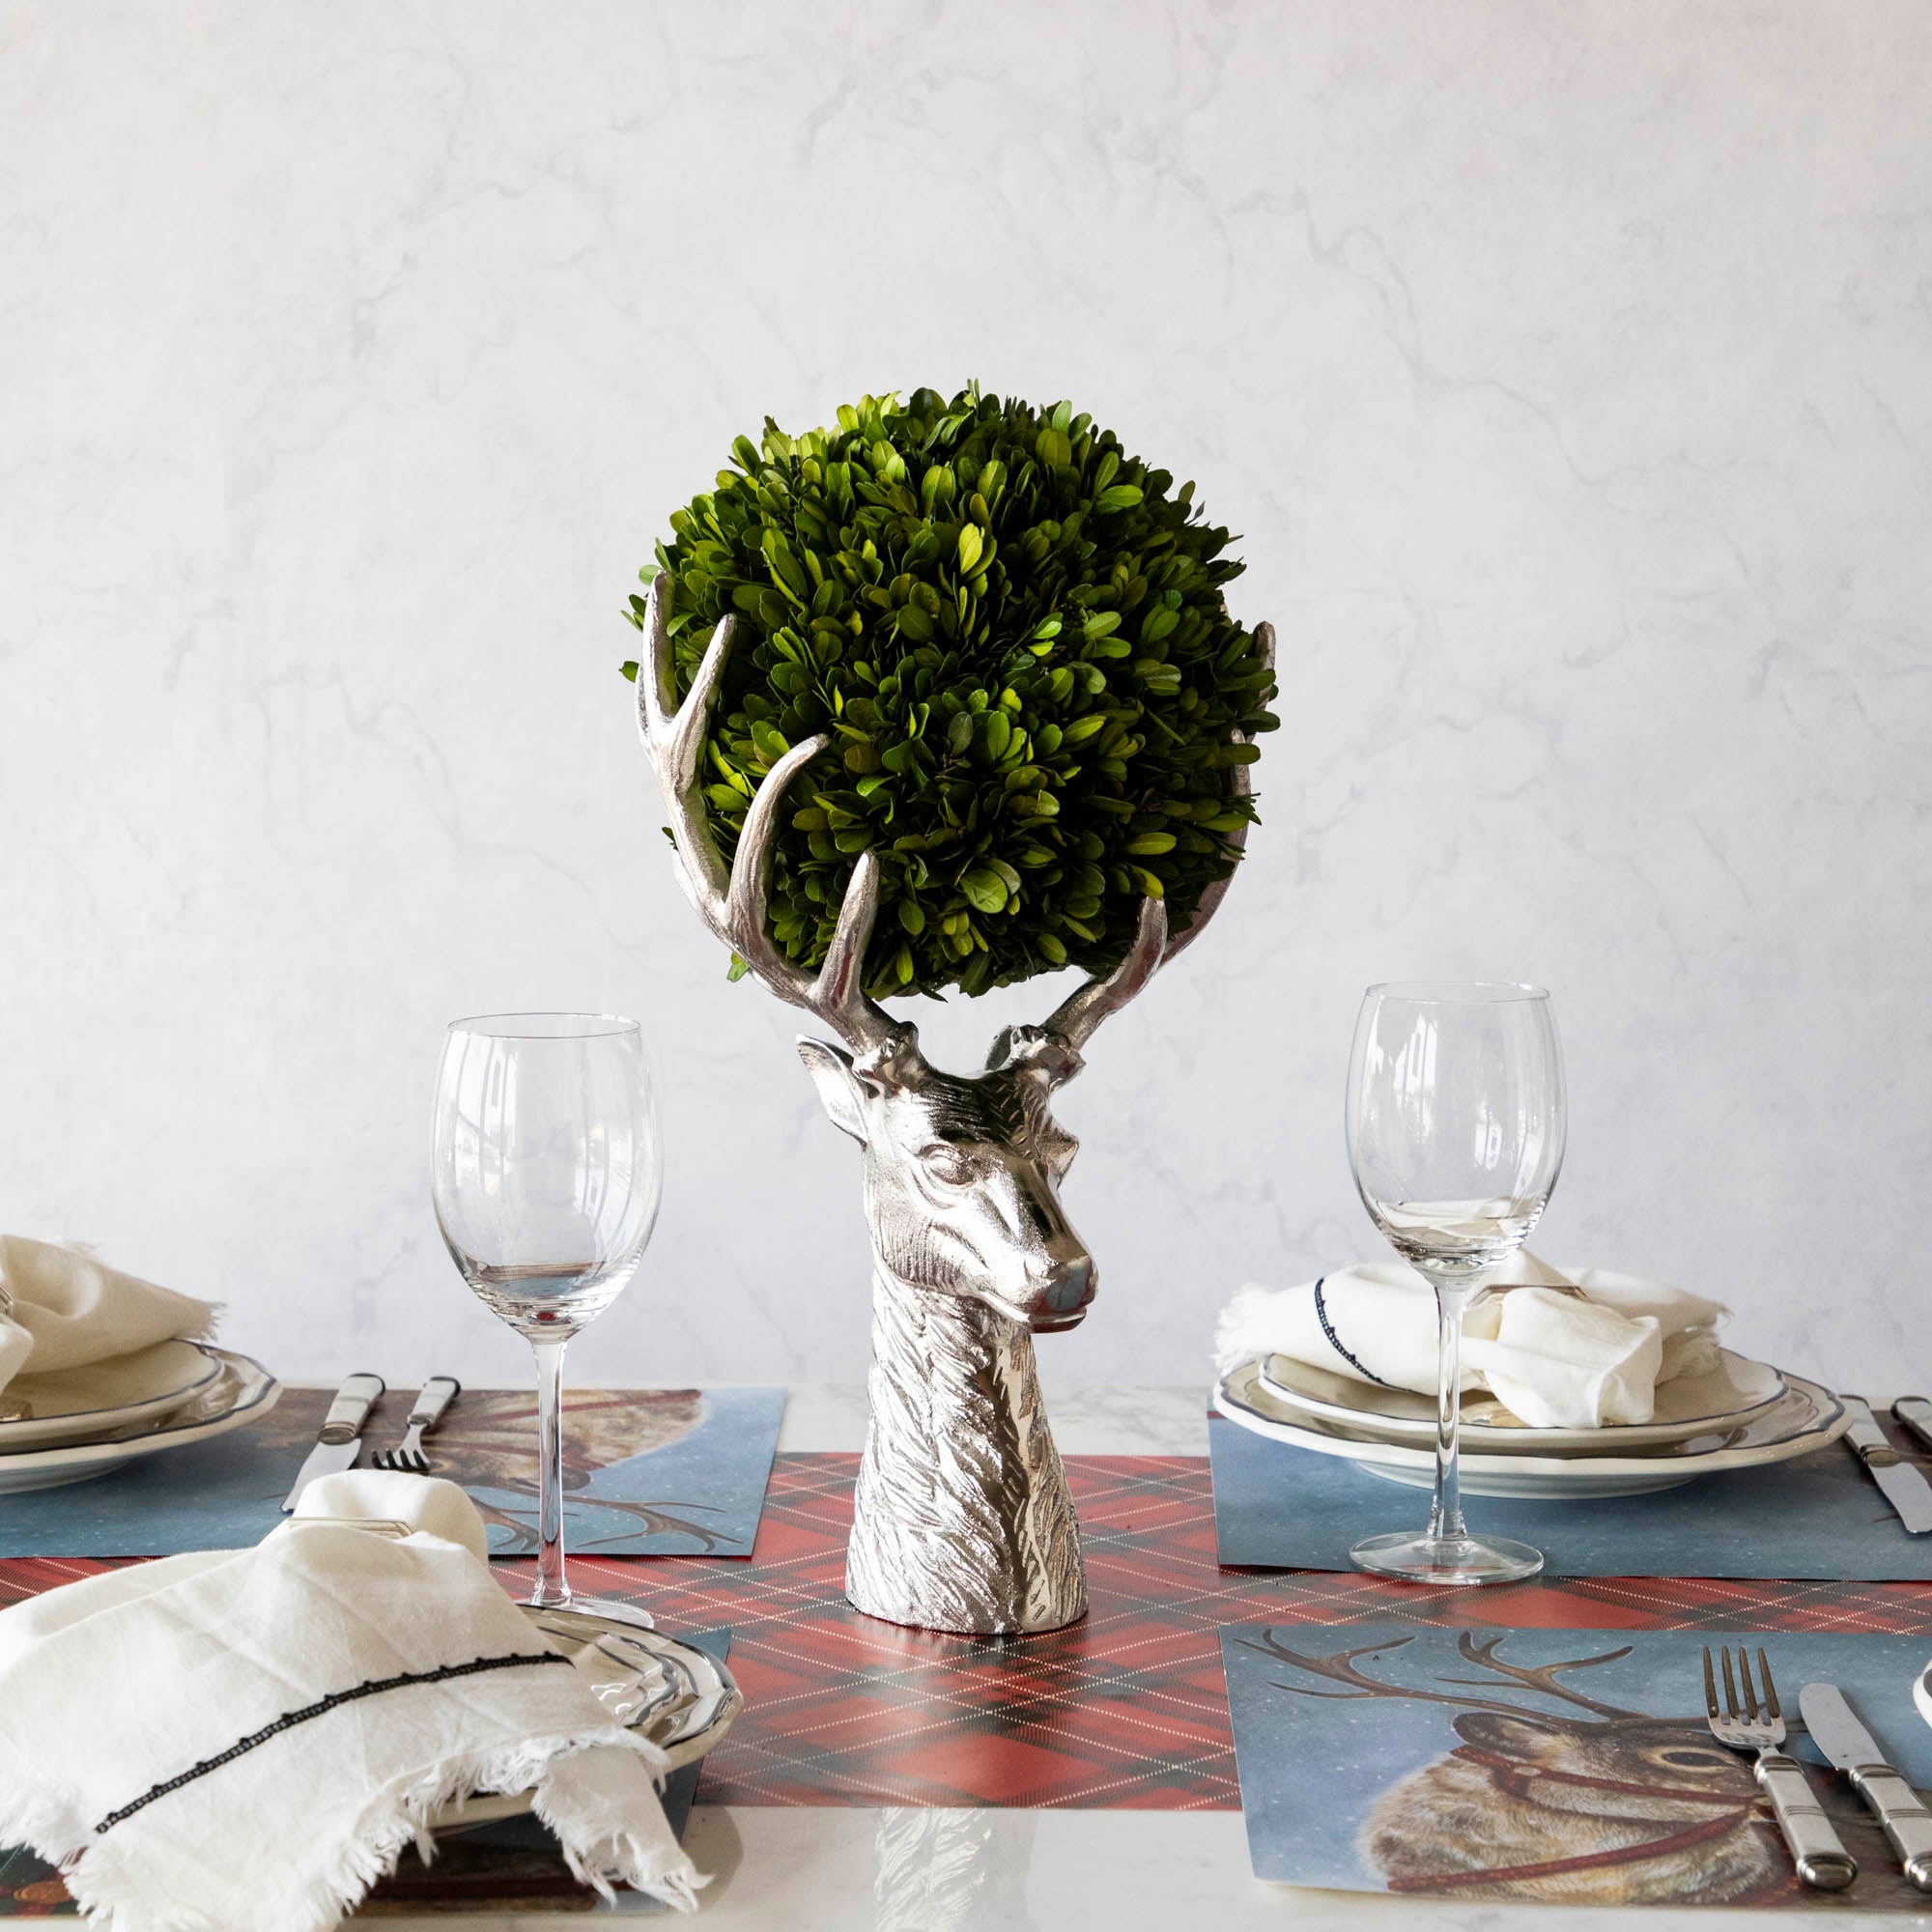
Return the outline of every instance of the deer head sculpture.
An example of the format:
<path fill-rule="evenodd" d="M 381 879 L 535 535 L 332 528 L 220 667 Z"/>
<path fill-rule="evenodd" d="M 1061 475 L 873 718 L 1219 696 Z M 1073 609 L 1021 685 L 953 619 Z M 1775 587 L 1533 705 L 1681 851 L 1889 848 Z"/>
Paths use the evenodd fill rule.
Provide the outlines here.
<path fill-rule="evenodd" d="M 833 1122 L 861 1145 L 875 1269 L 871 1417 L 848 1556 L 847 1596 L 859 1609 L 897 1623 L 976 1634 L 1053 1630 L 1085 1614 L 1085 1582 L 1071 1504 L 1039 1397 L 1031 1336 L 1077 1325 L 1098 1288 L 1094 1261 L 1064 1213 L 1058 1191 L 1079 1145 L 1051 1116 L 1053 1093 L 1081 1069 L 1086 1041 L 1205 927 L 1228 887 L 1225 878 L 1205 891 L 1187 930 L 1171 937 L 1162 902 L 1144 900 L 1135 936 L 1119 968 L 1083 985 L 1041 1025 L 1009 1028 L 996 1039 L 985 1071 L 965 1077 L 935 1068 L 922 1054 L 916 1027 L 893 1020 L 863 989 L 864 965 L 879 904 L 879 862 L 869 849 L 857 859 L 823 963 L 814 975 L 787 960 L 765 929 L 771 840 L 786 788 L 829 741 L 820 735 L 791 748 L 766 774 L 747 811 L 731 867 L 725 865 L 707 823 L 699 777 L 710 711 L 732 641 L 733 619 L 721 622 L 680 706 L 663 602 L 654 585 L 645 619 L 646 652 L 638 676 L 640 733 L 661 782 L 685 894 L 707 925 L 775 995 L 815 1016 L 843 1045 L 802 1037 L 797 1047 Z M 1234 767 L 1232 784 L 1245 794 L 1247 767 Z M 1260 631 L 1271 666 L 1272 632 Z"/>

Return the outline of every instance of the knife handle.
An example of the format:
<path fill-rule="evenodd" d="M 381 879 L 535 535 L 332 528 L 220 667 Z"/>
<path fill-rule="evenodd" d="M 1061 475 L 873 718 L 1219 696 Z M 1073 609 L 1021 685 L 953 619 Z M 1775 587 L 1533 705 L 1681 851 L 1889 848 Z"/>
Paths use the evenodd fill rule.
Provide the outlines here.
<path fill-rule="evenodd" d="M 435 1377 L 424 1382 L 405 1426 L 429 1431 L 435 1427 L 450 1404 L 461 1391 L 460 1381 L 451 1377 Z"/>
<path fill-rule="evenodd" d="M 1801 1881 L 1811 1889 L 1835 1891 L 1849 1887 L 1859 1873 L 1856 1861 L 1844 1847 L 1828 1816 L 1817 1803 L 1804 1772 L 1796 1760 L 1779 1751 L 1767 1750 L 1758 1755 L 1754 1777 L 1771 1801 L 1781 1833 Z"/>
<path fill-rule="evenodd" d="M 319 1442 L 334 1445 L 348 1442 L 358 1436 L 373 1406 L 384 1392 L 385 1384 L 381 1376 L 365 1372 L 353 1375 L 343 1382 L 327 1412 L 318 1437 Z"/>
<path fill-rule="evenodd" d="M 1890 1413 L 1923 1445 L 1932 1448 L 1932 1403 L 1920 1397 L 1904 1397 L 1893 1403 Z"/>
<path fill-rule="evenodd" d="M 1838 1399 L 1852 1417 L 1846 1435 L 1859 1456 L 1869 1466 L 1884 1466 L 1896 1463 L 1901 1458 L 1878 1423 L 1869 1404 L 1862 1396 L 1842 1392 Z"/>
<path fill-rule="evenodd" d="M 1932 1889 L 1932 1817 L 1905 1778 L 1888 1764 L 1853 1767 L 1849 1772 L 1850 1779 L 1877 1817 L 1902 1863 L 1906 1877 L 1919 1889 Z"/>

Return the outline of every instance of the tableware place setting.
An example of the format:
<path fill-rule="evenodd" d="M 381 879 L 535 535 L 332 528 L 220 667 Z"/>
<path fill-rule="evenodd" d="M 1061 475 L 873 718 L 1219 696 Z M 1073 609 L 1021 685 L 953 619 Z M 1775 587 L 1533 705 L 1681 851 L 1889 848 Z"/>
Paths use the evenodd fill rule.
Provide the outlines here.
<path fill-rule="evenodd" d="M 1218 1546 L 1223 1564 L 1369 1571 L 1425 1594 L 1572 1577 L 1932 1579 L 1932 1485 L 1862 1400 L 1723 1344 L 1724 1305 L 1668 1284 L 1598 1267 L 1548 1264 L 1523 1246 L 1546 1208 L 1565 1153 L 1565 1075 L 1548 994 L 1526 986 L 1424 983 L 1371 987 L 1357 1022 L 1347 1106 L 1347 1147 L 1360 1198 L 1402 1262 L 1354 1264 L 1288 1291 L 1247 1286 L 1222 1311 L 1210 1436 Z M 1536 1631 L 1491 1634 L 1362 1624 L 1224 1628 L 1223 1647 L 1253 1863 L 1260 1877 L 1419 1895 L 1578 1904 L 1905 1904 L 1932 1886 L 1932 1821 L 1912 1787 L 1932 1783 L 1932 1702 L 1921 1638 L 1807 1632 L 1643 1634 L 1554 1628 L 1533 1611 Z M 1427 1529 L 1362 1536 L 1393 1485 L 1432 1488 Z M 1892 1411 L 1901 1439 L 1927 1443 L 1932 1404 L 1902 1397 Z M 1313 1767 L 1341 1767 L 1317 1806 L 1296 1789 Z M 1843 1774 L 1842 1788 L 1825 1787 L 1797 1754 Z"/>
<path fill-rule="evenodd" d="M 81 1251 L 16 1239 L 0 1246 L 13 1284 L 11 1327 L 0 1324 L 0 1365 L 24 1365 L 0 1393 L 0 1556 L 164 1556 L 268 1534 L 295 1506 L 308 1481 L 361 1464 L 454 1478 L 479 1506 L 493 1555 L 539 1554 L 568 1524 L 580 1547 L 605 1554 L 751 1553 L 785 1399 L 780 1388 L 582 1392 L 570 1406 L 567 1457 L 560 1372 L 565 1342 L 612 1300 L 637 1266 L 656 1215 L 661 1161 L 648 1066 L 635 1021 L 549 1013 L 455 1022 L 447 1032 L 433 1130 L 433 1200 L 458 1269 L 487 1305 L 530 1336 L 545 1371 L 534 1401 L 518 1391 L 468 1390 L 450 1376 L 427 1377 L 399 1420 L 384 1375 L 359 1368 L 329 1391 L 285 1387 L 258 1364 L 205 1340 L 219 1313 L 212 1305 L 115 1271 Z M 576 1219 L 542 1192 L 582 1184 L 570 1133 L 591 1140 L 620 1132 L 628 1165 L 596 1205 L 608 1216 L 620 1200 L 630 1219 L 611 1227 Z M 485 1132 L 477 1081 L 520 1081 L 521 1102 Z M 591 1250 L 562 1265 L 489 1258 L 555 1239 Z M 542 1155 L 516 1134 L 547 1136 Z"/>
<path fill-rule="evenodd" d="M 564 1550 L 566 1439 L 563 1351 L 636 1275 L 657 1215 L 663 1158 L 647 1055 L 635 1021 L 586 1014 L 509 1014 L 451 1024 L 439 1079 L 432 1135 L 432 1202 L 452 1261 L 478 1297 L 533 1343 L 536 1408 L 493 1391 L 468 1399 L 485 1414 L 458 1448 L 465 1391 L 453 1376 L 426 1378 L 392 1442 L 372 1441 L 384 1378 L 361 1369 L 328 1391 L 290 1392 L 308 1443 L 284 1493 L 257 1434 L 244 1506 L 187 1514 L 132 1548 L 118 1527 L 154 1495 L 113 1476 L 129 1463 L 266 1420 L 282 1390 L 267 1373 L 207 1342 L 215 1308 L 106 1267 L 83 1251 L 9 1238 L 0 1347 L 8 1429 L 29 1439 L 0 1454 L 7 1537 L 35 1539 L 30 1509 L 85 1515 L 89 1495 L 106 1496 L 107 1554 L 156 1557 L 46 1590 L 0 1613 L 0 1844 L 23 1847 L 92 1919 L 126 1928 L 322 1928 L 336 1922 L 410 1852 L 428 1862 L 445 1838 L 528 1861 L 530 1818 L 570 1875 L 611 1909 L 694 1908 L 702 1878 L 680 1849 L 659 1790 L 677 1773 L 680 1824 L 697 1764 L 730 1729 L 744 1701 L 725 1661 L 729 1631 L 669 1634 L 641 1604 L 575 1592 Z M 738 1440 L 680 1466 L 763 1491 L 782 1393 L 751 1390 L 589 1398 L 588 1437 L 673 1459 L 721 1406 Z M 515 1602 L 488 1567 L 517 1465 L 497 1435 L 535 1428 L 534 1585 Z M 636 1511 L 720 1543 L 692 1512 L 729 1513 L 689 1498 L 648 1507 L 607 1492 L 579 1511 Z M 183 1546 L 184 1530 L 225 1529 L 221 1548 Z M 483 1472 L 473 1494 L 448 1475 Z"/>
<path fill-rule="evenodd" d="M 1447 1585 L 1520 1580 L 1552 1562 L 1563 1575 L 1688 1575 L 1932 1580 L 1932 1493 L 1921 1468 L 1889 1440 L 1865 1401 L 1722 1345 L 1723 1305 L 1665 1283 L 1597 1267 L 1549 1265 L 1523 1247 L 1552 1191 L 1564 1153 L 1565 1080 L 1550 1001 L 1539 988 L 1415 984 L 1370 988 L 1357 1025 L 1348 1100 L 1347 1148 L 1363 1204 L 1403 1261 L 1351 1264 L 1293 1289 L 1243 1288 L 1222 1312 L 1211 1439 L 1221 1556 L 1229 1564 L 1363 1568 Z M 1432 1528 L 1418 1548 L 1363 1544 L 1353 1532 L 1381 1482 L 1434 1488 Z M 1485 1498 L 1484 1520 L 1525 1531 L 1500 1558 L 1459 1542 L 1463 1494 Z M 1903 1429 L 1932 1413 L 1908 1398 L 1896 1411 Z M 1301 1452 L 1287 1464 L 1262 1441 Z"/>

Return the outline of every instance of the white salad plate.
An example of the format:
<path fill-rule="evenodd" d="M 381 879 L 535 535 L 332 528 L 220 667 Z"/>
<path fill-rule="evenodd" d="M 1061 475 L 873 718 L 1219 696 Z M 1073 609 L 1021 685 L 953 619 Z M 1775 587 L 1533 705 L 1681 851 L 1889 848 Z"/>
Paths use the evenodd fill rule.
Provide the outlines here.
<path fill-rule="evenodd" d="M 526 1612 L 585 1677 L 601 1702 L 619 1723 L 645 1736 L 667 1753 L 671 1771 L 700 1759 L 726 1734 L 743 1706 L 743 1697 L 726 1667 L 701 1649 L 659 1631 L 582 1609 L 526 1606 Z M 484 1795 L 443 1808 L 431 1822 L 438 1831 L 464 1829 L 528 1813 L 530 1793 Z"/>
<path fill-rule="evenodd" d="M 1500 1454 L 1562 1454 L 1619 1455 L 1740 1426 L 1771 1410 L 1786 1394 L 1787 1380 L 1776 1368 L 1723 1350 L 1719 1368 L 1705 1376 L 1669 1380 L 1657 1387 L 1654 1418 L 1650 1423 L 1606 1425 L 1595 1428 L 1540 1428 L 1491 1419 L 1508 1413 L 1494 1396 L 1483 1391 L 1467 1392 L 1463 1399 L 1461 1434 L 1465 1449 Z M 1274 1353 L 1261 1360 L 1261 1384 L 1279 1402 L 1310 1417 L 1340 1424 L 1389 1441 L 1433 1447 L 1435 1425 L 1435 1398 L 1406 1390 L 1376 1386 Z"/>
<path fill-rule="evenodd" d="M 1779 1463 L 1826 1446 L 1843 1434 L 1851 1419 L 1835 1398 L 1814 1382 L 1787 1374 L 1785 1394 L 1768 1409 L 1747 1422 L 1624 1456 L 1557 1454 L 1540 1456 L 1464 1451 L 1461 1461 L 1462 1487 L 1471 1494 L 1556 1500 L 1633 1495 L 1675 1488 L 1704 1475 Z M 1261 1379 L 1259 1360 L 1250 1359 L 1228 1372 L 1215 1386 L 1215 1406 L 1233 1422 L 1267 1438 L 1345 1460 L 1383 1479 L 1421 1489 L 1434 1485 L 1434 1449 L 1390 1442 L 1339 1422 L 1311 1415 L 1274 1397 Z"/>
<path fill-rule="evenodd" d="M 128 1423 L 101 1438 L 54 1446 L 32 1447 L 0 1454 L 0 1494 L 56 1488 L 108 1473 L 145 1457 L 217 1435 L 265 1416 L 278 1398 L 282 1385 L 252 1358 L 199 1344 L 214 1358 L 217 1373 L 197 1392 L 158 1416 Z"/>
<path fill-rule="evenodd" d="M 99 1438 L 143 1421 L 170 1413 L 213 1382 L 223 1370 L 216 1350 L 205 1345 L 170 1339 L 101 1362 L 38 1375 L 23 1372 L 0 1390 L 0 1454 Z"/>

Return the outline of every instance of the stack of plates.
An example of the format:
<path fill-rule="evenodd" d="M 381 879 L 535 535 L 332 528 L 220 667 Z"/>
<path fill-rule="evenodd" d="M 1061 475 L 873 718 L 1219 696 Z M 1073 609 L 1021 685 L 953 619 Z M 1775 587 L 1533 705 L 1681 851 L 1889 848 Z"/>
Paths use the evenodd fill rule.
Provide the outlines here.
<path fill-rule="evenodd" d="M 1463 1406 L 1461 1481 L 1472 1494 L 1554 1499 L 1629 1495 L 1673 1488 L 1706 1474 L 1780 1463 L 1828 1444 L 1843 1433 L 1850 1419 L 1835 1398 L 1814 1382 L 1726 1350 L 1713 1373 L 1661 1384 L 1653 1422 L 1588 1429 L 1540 1429 L 1524 1426 L 1486 1395 L 1465 1395 Z M 1258 1434 L 1324 1455 L 1339 1456 L 1386 1480 L 1426 1488 L 1434 1481 L 1435 1404 L 1426 1397 L 1355 1381 L 1277 1354 L 1241 1362 L 1216 1384 L 1216 1406 L 1225 1416 Z"/>
<path fill-rule="evenodd" d="M 267 1413 L 280 1392 L 277 1381 L 251 1359 L 203 1343 L 166 1341 L 98 1364 L 41 1375 L 21 1374 L 0 1390 L 0 1493 L 52 1488 L 100 1475 L 158 1451 L 219 1435 Z"/>
<path fill-rule="evenodd" d="M 526 1612 L 582 1674 L 614 1720 L 648 1739 L 667 1753 L 667 1770 L 675 1771 L 703 1757 L 726 1733 L 743 1707 L 743 1697 L 727 1668 L 697 1646 L 621 1618 L 580 1609 L 525 1605 Z M 531 1794 L 524 1794 L 483 1795 L 445 1807 L 431 1822 L 436 1831 L 460 1830 L 528 1813 Z"/>

